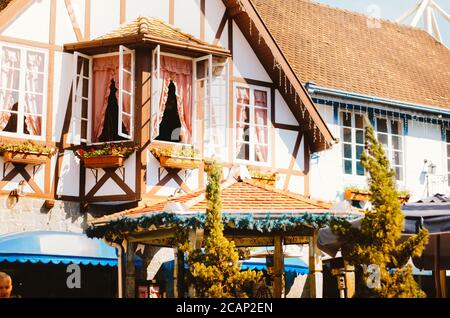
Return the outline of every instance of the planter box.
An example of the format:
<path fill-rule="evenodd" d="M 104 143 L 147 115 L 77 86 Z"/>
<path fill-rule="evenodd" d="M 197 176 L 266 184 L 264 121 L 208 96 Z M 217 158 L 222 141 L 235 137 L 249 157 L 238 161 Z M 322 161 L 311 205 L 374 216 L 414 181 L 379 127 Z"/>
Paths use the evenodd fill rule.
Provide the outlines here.
<path fill-rule="evenodd" d="M 401 204 L 405 204 L 409 201 L 410 197 L 409 195 L 405 196 L 399 196 L 399 200 Z"/>
<path fill-rule="evenodd" d="M 371 194 L 369 193 L 364 193 L 351 190 L 346 190 L 344 195 L 346 200 L 364 201 L 369 201 L 371 197 Z"/>
<path fill-rule="evenodd" d="M 47 161 L 48 157 L 47 155 L 30 153 L 15 152 L 9 151 L 5 151 L 3 154 L 3 158 L 5 162 L 9 162 L 13 163 L 24 164 L 36 165 L 45 164 Z"/>
<path fill-rule="evenodd" d="M 161 167 L 179 169 L 195 169 L 199 168 L 201 161 L 200 159 L 188 158 L 178 157 L 160 156 L 159 159 Z"/>
<path fill-rule="evenodd" d="M 82 157 L 81 159 L 83 163 L 86 168 L 91 168 L 95 169 L 102 168 L 117 168 L 123 166 L 125 159 L 124 157 L 120 156 L 99 156 L 97 157 Z"/>
<path fill-rule="evenodd" d="M 251 179 L 260 183 L 268 185 L 273 186 L 276 184 L 276 179 L 270 178 L 251 177 Z"/>

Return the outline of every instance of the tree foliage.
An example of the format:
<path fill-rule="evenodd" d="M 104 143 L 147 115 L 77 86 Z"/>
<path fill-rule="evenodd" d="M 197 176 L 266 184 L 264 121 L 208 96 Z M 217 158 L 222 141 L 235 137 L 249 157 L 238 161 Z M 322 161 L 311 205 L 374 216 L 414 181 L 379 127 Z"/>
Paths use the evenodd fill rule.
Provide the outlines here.
<path fill-rule="evenodd" d="M 368 182 L 370 187 L 372 208 L 367 212 L 361 222 L 360 227 L 352 227 L 349 222 L 332 222 L 331 229 L 339 238 L 342 245 L 341 251 L 345 260 L 353 265 L 377 265 L 380 271 L 380 284 L 374 288 L 369 288 L 366 283 L 369 276 L 368 272 L 363 274 L 362 285 L 355 297 L 409 298 L 426 296 L 415 281 L 412 275 L 412 268 L 407 263 L 411 257 L 419 257 L 428 241 L 428 231 L 424 229 L 418 234 L 407 239 L 401 239 L 401 234 L 403 230 L 404 219 L 395 184 L 395 171 L 390 168 L 389 161 L 385 154 L 381 144 L 377 141 L 373 129 L 367 121 L 367 126 L 365 136 L 365 150 L 361 157 L 361 161 L 369 176 Z"/>
<path fill-rule="evenodd" d="M 223 234 L 224 227 L 222 222 L 221 203 L 221 191 L 220 187 L 221 169 L 216 163 L 207 164 L 208 182 L 206 193 L 206 198 L 208 203 L 205 230 L 205 238 L 203 251 L 200 249 L 188 251 L 187 263 L 189 267 L 188 274 L 188 281 L 193 284 L 196 290 L 196 296 L 203 298 L 222 298 L 247 297 L 246 290 L 251 290 L 255 284 L 259 284 L 261 281 L 262 274 L 251 270 L 241 271 L 239 264 L 239 254 L 235 247 L 234 242 L 230 242 Z"/>

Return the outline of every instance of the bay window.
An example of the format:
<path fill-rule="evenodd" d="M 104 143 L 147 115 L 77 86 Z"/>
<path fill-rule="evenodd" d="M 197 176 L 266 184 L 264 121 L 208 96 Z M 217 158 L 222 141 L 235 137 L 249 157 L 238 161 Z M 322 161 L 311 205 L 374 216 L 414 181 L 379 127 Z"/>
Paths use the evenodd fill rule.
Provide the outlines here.
<path fill-rule="evenodd" d="M 47 69 L 47 52 L 21 47 L 6 45 L 0 45 L 0 131 L 1 135 L 20 137 L 31 139 L 43 139 L 45 130 L 47 95 L 46 97 L 48 72 Z"/>
<path fill-rule="evenodd" d="M 72 136 L 74 144 L 85 143 L 96 143 L 132 140 L 134 133 L 134 75 L 135 61 L 134 52 L 121 45 L 118 53 L 89 56 L 75 52 L 74 57 L 74 73 L 72 93 Z"/>
<path fill-rule="evenodd" d="M 247 86 L 239 84 L 235 86 L 235 101 L 234 105 L 235 123 L 235 147 L 236 159 L 256 163 L 269 163 L 269 138 L 270 98 L 270 90 L 266 88 L 251 86 Z"/>

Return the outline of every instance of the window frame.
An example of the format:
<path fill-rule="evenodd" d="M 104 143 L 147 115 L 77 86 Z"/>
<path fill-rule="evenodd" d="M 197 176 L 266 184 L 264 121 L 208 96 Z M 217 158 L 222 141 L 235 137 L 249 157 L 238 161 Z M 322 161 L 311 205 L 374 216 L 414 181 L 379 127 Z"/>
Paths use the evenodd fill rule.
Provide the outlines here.
<path fill-rule="evenodd" d="M 71 125 L 72 133 L 72 144 L 79 145 L 84 142 L 89 146 L 94 146 L 99 145 L 125 143 L 134 141 L 134 126 L 135 100 L 136 94 L 135 90 L 136 72 L 135 74 L 136 65 L 135 50 L 127 48 L 126 46 L 120 45 L 118 52 L 105 53 L 90 55 L 83 54 L 79 52 L 74 52 L 72 87 L 72 121 Z M 118 135 L 126 139 L 124 140 L 120 140 L 100 142 L 92 142 L 92 127 L 93 123 L 92 119 L 93 103 L 93 83 L 94 79 L 93 68 L 94 59 L 98 58 L 111 57 L 114 56 L 118 56 L 119 60 L 119 86 L 117 92 L 119 96 L 118 101 L 119 110 L 118 117 Z M 78 61 L 76 60 L 77 55 L 90 60 L 89 92 L 87 127 L 87 138 L 85 139 L 79 138 L 75 136 L 76 129 L 75 125 L 80 125 L 80 136 L 82 127 L 80 122 L 74 115 L 75 100 L 74 97 L 74 82 L 78 74 L 77 65 Z M 123 88 L 123 76 L 121 69 L 123 66 L 123 56 L 130 53 L 131 57 L 131 64 L 132 74 L 131 85 L 132 90 L 130 98 L 130 109 L 131 113 L 130 120 L 130 129 L 129 136 L 124 137 L 121 130 L 121 112 L 123 108 L 121 102 L 123 102 L 122 94 Z"/>
<path fill-rule="evenodd" d="M 233 82 L 233 121 L 232 119 L 233 126 L 233 137 L 232 141 L 233 157 L 234 162 L 242 164 L 257 166 L 270 166 L 272 161 L 272 130 L 273 124 L 271 120 L 271 102 L 272 104 L 271 88 L 267 87 L 261 86 L 238 82 Z M 250 131 L 249 152 L 249 160 L 241 159 L 237 158 L 238 153 L 237 152 L 236 141 L 237 134 L 236 130 L 237 120 L 237 96 L 238 88 L 247 88 L 250 92 L 250 109 L 255 109 L 254 100 L 254 90 L 265 91 L 267 94 L 267 118 L 268 140 L 267 147 L 268 151 L 267 160 L 266 162 L 260 162 L 255 159 L 255 147 L 256 143 L 252 141 L 257 137 L 252 135 L 254 135 L 255 123 L 254 112 L 250 111 L 250 118 L 249 127 Z"/>
<path fill-rule="evenodd" d="M 403 124 L 402 119 L 390 118 L 383 117 L 380 115 L 374 115 L 375 129 L 377 140 L 381 143 L 379 138 L 379 134 L 386 135 L 388 140 L 387 150 L 383 148 L 389 161 L 391 168 L 396 172 L 396 168 L 401 167 L 402 178 L 398 180 L 397 172 L 395 177 L 396 182 L 403 183 L 405 180 L 405 152 L 404 141 Z M 377 119 L 381 119 L 386 120 L 387 132 L 379 132 Z M 393 137 L 397 137 L 400 138 L 401 150 L 395 149 L 393 147 Z M 398 122 L 399 130 L 400 134 L 392 134 L 392 121 Z M 395 159 L 394 154 L 399 152 L 401 155 L 400 165 L 395 165 Z"/>
<path fill-rule="evenodd" d="M 357 147 L 365 147 L 365 133 L 364 135 L 365 124 L 363 120 L 363 128 L 356 128 L 356 115 L 364 117 L 365 113 L 361 112 L 361 114 L 351 110 L 340 110 L 339 115 L 341 136 L 342 146 L 342 170 L 345 176 L 349 177 L 362 178 L 366 178 L 366 172 L 364 168 L 364 174 L 361 175 L 357 174 L 357 163 L 362 161 L 360 158 L 356 158 L 357 151 Z M 352 159 L 351 157 L 352 169 L 352 173 L 350 174 L 345 172 L 345 161 L 350 161 L 350 158 L 345 158 L 345 147 L 346 143 L 351 145 Z M 346 116 L 345 114 L 351 115 L 351 127 L 345 126 L 341 116 Z M 344 140 L 344 129 L 351 129 L 351 141 L 349 142 Z M 363 143 L 357 143 L 356 138 L 356 131 L 363 131 Z"/>
<path fill-rule="evenodd" d="M 48 102 L 49 56 L 49 51 L 45 49 L 30 47 L 32 46 L 19 45 L 6 42 L 0 42 L 0 53 L 4 47 L 20 50 L 19 86 L 18 93 L 17 128 L 17 132 L 8 132 L 0 131 L 0 136 L 15 138 L 26 139 L 38 141 L 46 141 L 46 134 Z M 25 94 L 27 93 L 25 88 L 26 74 L 26 68 L 22 66 L 22 62 L 26 62 L 26 52 L 32 52 L 44 54 L 43 81 L 42 106 L 41 135 L 24 134 L 23 130 L 25 126 L 24 118 L 25 114 Z M 2 62 L 0 54 L 0 64 Z"/>
<path fill-rule="evenodd" d="M 196 62 L 203 60 L 207 60 L 210 67 L 212 67 L 212 55 L 210 54 L 197 58 L 161 51 L 160 45 L 157 45 L 152 52 L 152 73 L 151 94 L 152 98 L 150 116 L 150 142 L 156 145 L 172 145 L 192 147 L 195 148 L 198 143 L 203 143 L 203 140 L 199 141 L 197 138 L 197 107 L 196 98 L 197 94 L 196 85 Z M 159 114 L 159 104 L 156 104 L 156 101 L 159 101 L 160 92 L 158 87 L 156 92 L 153 88 L 155 81 L 153 72 L 157 74 L 156 80 L 160 81 L 161 75 L 161 56 L 173 57 L 179 59 L 188 60 L 192 62 L 192 89 L 191 94 L 192 116 L 192 138 L 191 143 L 173 142 L 174 141 L 155 140 L 160 135 L 153 136 L 152 118 L 154 114 Z M 209 78 L 209 82 L 211 82 L 212 75 L 210 71 Z M 153 112 L 156 107 L 156 113 Z M 154 68 L 156 63 L 156 71 Z M 159 126 L 157 130 L 159 133 Z M 155 97 L 154 94 L 158 94 Z"/>

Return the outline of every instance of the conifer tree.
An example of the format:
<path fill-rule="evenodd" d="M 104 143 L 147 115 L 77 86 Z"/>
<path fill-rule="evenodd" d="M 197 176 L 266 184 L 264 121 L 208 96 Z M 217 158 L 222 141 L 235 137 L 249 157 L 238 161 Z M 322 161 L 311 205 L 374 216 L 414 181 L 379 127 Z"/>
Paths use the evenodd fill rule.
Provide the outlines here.
<path fill-rule="evenodd" d="M 187 262 L 189 267 L 188 276 L 188 280 L 194 285 L 197 297 L 206 298 L 221 298 L 248 297 L 244 290 L 252 289 L 254 285 L 260 284 L 262 274 L 251 270 L 241 271 L 238 261 L 239 255 L 235 247 L 234 242 L 230 242 L 223 234 L 224 227 L 222 222 L 221 203 L 221 191 L 220 187 L 221 167 L 215 163 L 207 164 L 208 182 L 206 193 L 206 198 L 208 203 L 205 228 L 205 235 L 204 250 L 192 250 L 188 252 Z"/>
<path fill-rule="evenodd" d="M 381 144 L 377 141 L 373 129 L 366 118 L 365 150 L 361 157 L 362 164 L 368 173 L 368 182 L 370 187 L 372 208 L 365 215 L 361 222 L 360 227 L 352 227 L 349 222 L 333 222 L 331 229 L 337 234 L 342 245 L 341 251 L 344 259 L 352 265 L 361 265 L 365 268 L 373 264 L 379 270 L 375 275 L 379 275 L 378 284 L 370 285 L 370 278 L 376 278 L 367 271 L 363 273 L 360 288 L 355 297 L 409 298 L 426 297 L 425 293 L 419 288 L 412 275 L 412 266 L 406 265 L 410 257 L 419 257 L 428 241 L 428 231 L 424 230 L 406 240 L 401 240 L 401 234 L 403 230 L 404 216 L 402 212 L 395 184 L 395 171 L 390 168 L 389 161 L 385 154 Z"/>

